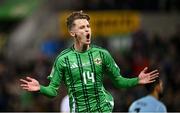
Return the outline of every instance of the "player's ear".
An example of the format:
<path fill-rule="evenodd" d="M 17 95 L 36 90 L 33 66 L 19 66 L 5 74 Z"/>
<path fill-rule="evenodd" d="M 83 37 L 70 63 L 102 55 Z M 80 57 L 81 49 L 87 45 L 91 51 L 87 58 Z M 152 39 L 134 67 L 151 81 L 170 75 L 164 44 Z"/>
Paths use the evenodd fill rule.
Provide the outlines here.
<path fill-rule="evenodd" d="M 76 37 L 74 36 L 76 35 L 74 31 L 70 30 L 69 32 L 72 37 Z"/>

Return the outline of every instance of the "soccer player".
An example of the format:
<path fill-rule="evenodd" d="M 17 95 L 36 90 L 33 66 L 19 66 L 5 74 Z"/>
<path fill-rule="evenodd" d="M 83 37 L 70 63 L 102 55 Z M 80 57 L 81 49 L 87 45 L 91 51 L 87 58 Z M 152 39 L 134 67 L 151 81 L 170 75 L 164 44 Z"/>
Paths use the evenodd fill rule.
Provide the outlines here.
<path fill-rule="evenodd" d="M 145 85 L 145 86 L 149 93 L 150 94 L 137 100 L 133 102 L 129 108 L 129 112 L 132 113 L 130 112 L 136 113 L 151 112 L 155 113 L 154 112 L 166 113 L 167 112 L 166 107 L 161 101 L 159 101 L 162 96 L 163 92 L 163 84 L 162 80 L 159 79 L 159 77 L 157 77 L 155 82 L 148 84 Z"/>
<path fill-rule="evenodd" d="M 40 91 L 41 93 L 50 97 L 53 97 L 57 95 L 57 89 L 63 80 L 67 88 L 70 102 L 70 111 L 73 112 L 112 112 L 113 108 L 113 98 L 110 93 L 106 91 L 103 85 L 103 78 L 105 74 L 109 76 L 112 80 L 115 85 L 120 88 L 122 87 L 126 88 L 133 87 L 139 84 L 145 84 L 149 83 L 154 82 L 154 79 L 159 75 L 158 70 L 150 71 L 152 72 L 147 72 L 147 67 L 142 70 L 139 75 L 135 78 L 125 78 L 121 76 L 119 67 L 116 64 L 114 60 L 108 51 L 100 47 L 94 46 L 96 45 L 91 45 L 91 29 L 89 21 L 90 17 L 86 14 L 81 11 L 77 11 L 72 13 L 67 19 L 67 25 L 70 35 L 74 38 L 74 42 L 73 46 L 62 51 L 56 59 L 53 66 L 51 73 L 48 77 L 51 80 L 48 86 L 41 85 L 38 81 L 30 77 L 26 77 L 26 79 L 20 79 L 22 88 L 28 91 Z"/>

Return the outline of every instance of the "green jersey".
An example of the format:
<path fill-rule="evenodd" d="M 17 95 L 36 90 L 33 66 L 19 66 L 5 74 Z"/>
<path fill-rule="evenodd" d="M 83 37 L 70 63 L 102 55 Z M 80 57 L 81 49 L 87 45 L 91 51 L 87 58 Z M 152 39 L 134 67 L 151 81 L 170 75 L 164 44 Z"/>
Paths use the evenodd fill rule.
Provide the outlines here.
<path fill-rule="evenodd" d="M 73 112 L 111 112 L 113 109 L 113 104 L 114 104 L 112 96 L 104 89 L 103 84 L 103 77 L 104 75 L 108 75 L 112 80 L 114 84 L 118 87 L 122 87 L 126 88 L 136 86 L 138 83 L 138 78 L 123 78 L 120 74 L 120 70 L 111 56 L 108 51 L 99 47 L 93 46 L 91 46 L 90 49 L 84 52 L 78 52 L 72 47 L 65 50 L 57 57 L 55 62 L 54 63 L 51 73 L 49 77 L 50 78 L 50 82 L 49 86 L 45 86 L 47 87 L 41 85 L 40 90 L 40 92 L 48 96 L 52 97 L 57 95 L 57 91 L 61 82 L 63 81 L 68 89 L 68 93 L 70 102 L 70 111 Z"/>

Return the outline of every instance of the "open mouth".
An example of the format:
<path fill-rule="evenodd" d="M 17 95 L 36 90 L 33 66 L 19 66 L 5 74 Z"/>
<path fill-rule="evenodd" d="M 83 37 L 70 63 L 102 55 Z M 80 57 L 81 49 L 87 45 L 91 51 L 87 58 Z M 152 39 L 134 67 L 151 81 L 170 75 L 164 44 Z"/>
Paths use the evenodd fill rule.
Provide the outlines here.
<path fill-rule="evenodd" d="M 90 34 L 87 34 L 86 37 L 88 39 L 90 39 Z"/>

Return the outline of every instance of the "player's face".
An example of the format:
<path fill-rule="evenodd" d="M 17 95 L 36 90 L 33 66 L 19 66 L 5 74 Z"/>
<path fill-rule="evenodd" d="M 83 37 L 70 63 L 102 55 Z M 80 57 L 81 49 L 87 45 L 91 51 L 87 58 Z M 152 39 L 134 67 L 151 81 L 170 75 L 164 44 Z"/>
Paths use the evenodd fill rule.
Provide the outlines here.
<path fill-rule="evenodd" d="M 71 35 L 75 38 L 77 42 L 83 45 L 89 45 L 91 42 L 91 30 L 89 22 L 85 19 L 78 19 L 74 21 L 74 25 L 75 24 L 72 29 L 71 31 Z"/>

